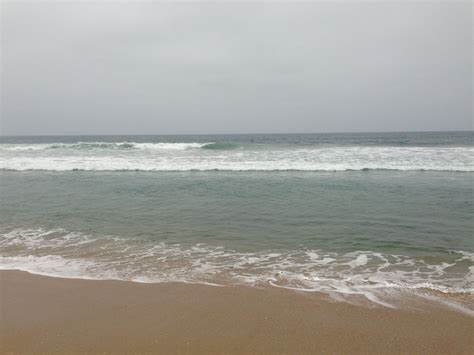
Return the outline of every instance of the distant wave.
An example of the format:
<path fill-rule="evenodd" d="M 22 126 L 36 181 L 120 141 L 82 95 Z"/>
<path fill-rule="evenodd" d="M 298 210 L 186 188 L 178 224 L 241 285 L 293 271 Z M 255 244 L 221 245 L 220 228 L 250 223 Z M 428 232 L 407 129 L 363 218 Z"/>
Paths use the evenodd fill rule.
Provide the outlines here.
<path fill-rule="evenodd" d="M 195 142 L 191 143 L 147 143 L 125 142 L 118 142 L 114 143 L 106 142 L 79 142 L 77 143 L 64 143 L 42 144 L 0 144 L 0 151 L 30 151 L 53 150 L 86 150 L 130 150 L 134 149 L 145 150 L 176 150 L 197 149 L 199 148 L 213 150 L 224 150 L 235 149 L 239 147 L 238 143 L 226 142 L 215 142 L 199 143 Z"/>
<path fill-rule="evenodd" d="M 50 150 L 111 150 L 150 149 L 158 149 L 183 150 L 210 146 L 217 143 L 147 143 L 125 142 L 118 142 L 114 143 L 106 142 L 80 142 L 76 143 L 64 143 L 42 144 L 0 144 L 0 151 L 27 151 Z M 210 147 L 206 149 L 218 149 Z"/>
<path fill-rule="evenodd" d="M 205 149 L 218 150 L 227 150 L 234 149 L 238 148 L 238 144 L 229 142 L 219 142 L 217 143 L 212 143 L 204 144 L 201 148 Z"/>

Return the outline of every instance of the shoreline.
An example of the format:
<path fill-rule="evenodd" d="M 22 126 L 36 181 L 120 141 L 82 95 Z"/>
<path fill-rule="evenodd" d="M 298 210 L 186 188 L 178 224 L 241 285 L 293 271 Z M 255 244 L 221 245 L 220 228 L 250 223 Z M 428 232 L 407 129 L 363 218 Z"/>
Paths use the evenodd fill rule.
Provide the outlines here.
<path fill-rule="evenodd" d="M 426 288 L 421 288 L 416 291 L 408 289 L 393 289 L 389 287 L 376 294 L 350 292 L 346 293 L 337 291 L 332 292 L 316 289 L 307 289 L 299 287 L 280 285 L 271 282 L 264 284 L 231 283 L 221 280 L 219 282 L 205 281 L 167 280 L 159 281 L 134 279 L 136 280 L 97 278 L 89 277 L 57 275 L 32 271 L 27 269 L 0 269 L 0 274 L 4 272 L 25 273 L 34 277 L 40 277 L 72 281 L 111 282 L 145 285 L 190 285 L 212 287 L 235 288 L 267 290 L 271 292 L 289 292 L 316 297 L 327 302 L 342 303 L 368 308 L 378 307 L 396 309 L 435 309 L 439 308 L 461 313 L 474 318 L 474 294 L 463 292 L 443 292 L 438 289 Z"/>
<path fill-rule="evenodd" d="M 428 303 L 405 309 L 394 309 L 382 307 L 366 307 L 332 301 L 320 293 L 304 293 L 281 289 L 264 289 L 241 286 L 216 287 L 196 284 L 174 283 L 151 284 L 122 281 L 105 281 L 57 278 L 35 275 L 20 271 L 0 271 L 1 300 L 0 327 L 2 353 L 185 353 L 228 353 L 235 354 L 258 353 L 313 353 L 317 352 L 374 353 L 470 353 L 474 347 L 474 317 Z"/>

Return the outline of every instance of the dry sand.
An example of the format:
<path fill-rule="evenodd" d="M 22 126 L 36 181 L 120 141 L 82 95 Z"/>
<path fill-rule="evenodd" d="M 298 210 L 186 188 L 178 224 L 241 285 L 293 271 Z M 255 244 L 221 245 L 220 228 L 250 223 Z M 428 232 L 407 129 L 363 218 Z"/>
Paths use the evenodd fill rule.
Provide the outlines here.
<path fill-rule="evenodd" d="M 290 354 L 319 353 L 427 353 L 438 354 L 459 353 L 474 354 L 474 318 L 442 308 L 429 308 L 422 310 L 395 310 L 381 307 L 371 308 L 327 301 L 320 295 L 273 289 L 260 289 L 244 287 L 217 287 L 188 284 L 142 284 L 127 282 L 74 280 L 37 276 L 15 271 L 1 271 L 0 276 L 1 297 L 0 306 L 1 353 L 143 353 L 180 354 L 267 354 L 286 353 Z"/>

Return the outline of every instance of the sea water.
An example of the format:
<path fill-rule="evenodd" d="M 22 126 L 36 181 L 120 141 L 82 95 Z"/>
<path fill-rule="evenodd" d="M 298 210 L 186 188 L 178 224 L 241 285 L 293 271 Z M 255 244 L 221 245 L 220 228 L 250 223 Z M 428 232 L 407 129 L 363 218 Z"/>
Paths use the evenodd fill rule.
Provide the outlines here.
<path fill-rule="evenodd" d="M 127 280 L 141 282 L 192 282 L 219 285 L 247 285 L 323 292 L 332 295 L 357 295 L 385 304 L 380 297 L 390 289 L 413 293 L 431 289 L 439 294 L 473 294 L 474 270 L 473 204 L 474 149 L 472 132 L 420 133 L 163 136 L 0 137 L 0 268 L 22 270 L 45 275 L 75 278 Z"/>

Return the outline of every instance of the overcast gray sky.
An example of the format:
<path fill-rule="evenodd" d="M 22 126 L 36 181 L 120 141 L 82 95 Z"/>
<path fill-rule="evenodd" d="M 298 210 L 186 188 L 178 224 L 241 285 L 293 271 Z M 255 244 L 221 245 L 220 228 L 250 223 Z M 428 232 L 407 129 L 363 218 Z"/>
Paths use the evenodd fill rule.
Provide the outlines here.
<path fill-rule="evenodd" d="M 472 130 L 472 5 L 470 1 L 415 2 L 409 1 L 383 2 L 379 1 L 287 2 L 188 2 L 114 1 L 76 2 L 2 1 L 2 83 L 1 131 L 3 135 L 58 134 L 136 134 L 334 132 L 432 130 Z"/>

